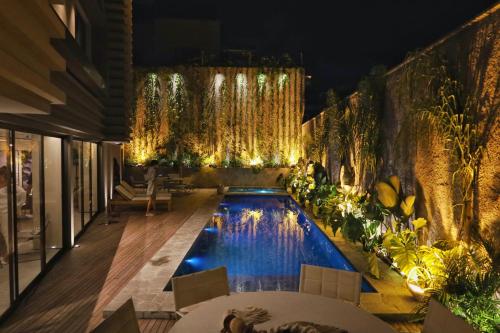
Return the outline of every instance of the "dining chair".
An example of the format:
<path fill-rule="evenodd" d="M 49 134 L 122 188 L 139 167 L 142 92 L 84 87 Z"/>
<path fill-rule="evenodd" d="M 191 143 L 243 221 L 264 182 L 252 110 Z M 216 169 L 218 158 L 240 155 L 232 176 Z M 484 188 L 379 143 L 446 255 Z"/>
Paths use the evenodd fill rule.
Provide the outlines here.
<path fill-rule="evenodd" d="M 299 292 L 317 295 L 344 300 L 359 306 L 360 302 L 361 284 L 361 273 L 324 267 L 302 264 L 301 266 Z"/>
<path fill-rule="evenodd" d="M 227 272 L 227 268 L 223 266 L 213 269 L 176 277 L 172 278 L 172 287 L 174 298 L 175 311 L 181 316 L 192 310 L 192 306 L 199 303 L 221 296 L 228 295 L 230 294 Z"/>
<path fill-rule="evenodd" d="M 119 308 L 92 331 L 94 333 L 140 333 L 139 325 L 136 316 L 133 300 L 131 298 L 123 304 Z"/>
<path fill-rule="evenodd" d="M 436 300 L 431 299 L 429 303 L 429 307 L 424 322 L 423 329 L 422 333 L 440 333 L 444 332 L 465 333 L 474 333 L 478 332 L 475 330 L 467 323 L 461 318 L 455 315 L 448 309 Z"/>

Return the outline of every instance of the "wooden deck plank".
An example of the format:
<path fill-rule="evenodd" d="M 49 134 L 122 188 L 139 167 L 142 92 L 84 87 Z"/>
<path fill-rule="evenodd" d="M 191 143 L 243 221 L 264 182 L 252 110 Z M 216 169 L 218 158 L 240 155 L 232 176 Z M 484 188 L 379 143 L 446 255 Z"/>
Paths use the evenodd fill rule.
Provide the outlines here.
<path fill-rule="evenodd" d="M 102 319 L 102 309 L 173 234 L 183 223 L 209 196 L 215 194 L 214 190 L 198 190 L 191 194 L 173 198 L 173 212 L 160 211 L 157 216 L 145 218 L 143 211 L 122 212 L 119 223 L 107 225 L 99 224 L 103 222 L 105 217 L 101 216 L 89 227 L 78 242 L 80 247 L 67 252 L 44 278 L 38 286 L 0 327 L 0 332 L 86 332 L 97 326 Z M 161 327 L 162 322 L 156 323 L 144 323 L 153 327 Z"/>
<path fill-rule="evenodd" d="M 397 332 L 406 333 L 421 333 L 423 326 L 421 323 L 398 322 L 389 322 L 389 323 Z"/>

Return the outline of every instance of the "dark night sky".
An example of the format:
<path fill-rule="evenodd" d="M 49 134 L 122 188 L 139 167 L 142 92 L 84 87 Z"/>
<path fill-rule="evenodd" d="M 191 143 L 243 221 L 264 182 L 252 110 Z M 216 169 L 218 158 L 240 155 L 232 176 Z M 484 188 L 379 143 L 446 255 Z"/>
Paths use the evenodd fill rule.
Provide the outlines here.
<path fill-rule="evenodd" d="M 311 0 L 295 1 L 249 0 L 245 1 L 231 0 L 218 1 L 210 0 L 134 0 L 134 20 L 140 21 L 155 17 L 205 18 L 219 20 L 222 25 L 222 48 L 247 48 L 257 50 L 258 54 L 280 55 L 286 52 L 293 56 L 302 52 L 307 73 L 313 76 L 309 88 L 309 113 L 315 113 L 322 102 L 322 92 L 329 88 L 333 88 L 345 95 L 353 91 L 358 81 L 373 65 L 384 64 L 389 68 L 401 62 L 408 52 L 425 47 L 493 5 L 497 1 L 485 0 L 375 0 L 367 1 Z"/>

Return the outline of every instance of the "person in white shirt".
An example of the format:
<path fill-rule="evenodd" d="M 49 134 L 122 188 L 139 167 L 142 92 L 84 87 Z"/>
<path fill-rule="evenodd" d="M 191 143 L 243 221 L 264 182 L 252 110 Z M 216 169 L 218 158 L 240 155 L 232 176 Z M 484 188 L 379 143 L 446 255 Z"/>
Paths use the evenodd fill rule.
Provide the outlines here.
<path fill-rule="evenodd" d="M 2 166 L 0 169 L 0 265 L 6 265 L 8 262 L 9 253 L 8 238 L 8 181 L 9 175 L 8 170 L 6 166 Z M 16 186 L 16 202 L 18 210 L 19 210 L 26 200 L 26 193 L 24 189 L 20 186 Z"/>
<path fill-rule="evenodd" d="M 154 214 L 150 212 L 150 209 L 155 210 L 155 206 L 156 192 L 157 191 L 156 187 L 157 171 L 158 161 L 152 160 L 145 176 L 145 180 L 147 181 L 147 189 L 146 193 L 148 197 L 148 202 L 146 212 L 146 216 L 154 216 Z"/>

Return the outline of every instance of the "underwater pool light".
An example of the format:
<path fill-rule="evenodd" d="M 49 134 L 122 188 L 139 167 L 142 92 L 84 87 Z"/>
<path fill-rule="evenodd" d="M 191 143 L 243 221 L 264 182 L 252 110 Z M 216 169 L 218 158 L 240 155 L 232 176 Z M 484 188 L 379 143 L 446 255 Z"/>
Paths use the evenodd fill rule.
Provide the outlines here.
<path fill-rule="evenodd" d="M 202 259 L 197 257 L 193 257 L 191 258 L 185 259 L 185 262 L 193 266 L 197 266 L 201 265 L 202 261 Z"/>

